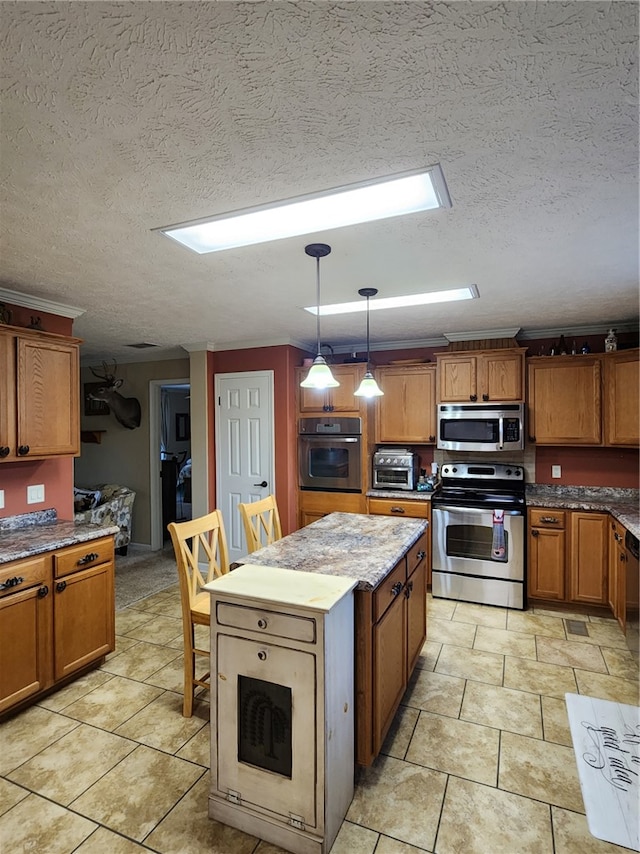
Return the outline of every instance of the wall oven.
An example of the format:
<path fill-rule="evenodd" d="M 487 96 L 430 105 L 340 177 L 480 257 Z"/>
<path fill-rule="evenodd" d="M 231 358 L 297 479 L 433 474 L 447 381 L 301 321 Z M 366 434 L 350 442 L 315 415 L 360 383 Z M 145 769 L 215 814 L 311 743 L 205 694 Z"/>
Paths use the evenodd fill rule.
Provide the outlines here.
<path fill-rule="evenodd" d="M 524 449 L 524 403 L 500 404 L 479 403 L 477 404 L 439 404 L 437 414 L 437 448 L 442 450 L 479 452 L 486 451 L 515 451 Z"/>
<path fill-rule="evenodd" d="M 517 465 L 452 463 L 441 467 L 442 485 L 432 497 L 432 594 L 438 597 L 519 609 L 526 608 L 525 565 L 525 498 L 523 469 Z"/>
<path fill-rule="evenodd" d="M 315 490 L 345 492 L 362 492 L 362 421 L 359 417 L 341 418 L 333 418 L 328 416 L 319 418 L 301 418 L 299 422 L 298 455 L 299 487 L 306 490 Z"/>

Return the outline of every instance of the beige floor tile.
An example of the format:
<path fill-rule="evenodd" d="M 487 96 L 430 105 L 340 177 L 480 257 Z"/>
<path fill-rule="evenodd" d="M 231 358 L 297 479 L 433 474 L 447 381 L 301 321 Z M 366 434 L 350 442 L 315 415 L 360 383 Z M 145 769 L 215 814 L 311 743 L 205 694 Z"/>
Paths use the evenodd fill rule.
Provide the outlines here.
<path fill-rule="evenodd" d="M 625 679 L 638 681 L 640 675 L 637 661 L 628 649 L 624 650 L 604 647 L 601 651 L 605 661 L 609 675 L 620 677 Z"/>
<path fill-rule="evenodd" d="M 492 607 L 469 603 L 456 603 L 452 619 L 454 621 L 471 623 L 480 626 L 484 626 L 502 629 L 506 629 L 507 609 Z"/>
<path fill-rule="evenodd" d="M 37 706 L 33 706 L 0 724 L 0 774 L 6 775 L 69 732 L 78 727 L 78 722 L 56 713 Z"/>
<path fill-rule="evenodd" d="M 375 854 L 423 854 L 425 849 L 416 847 L 391 838 L 387 836 L 380 835 L 378 845 L 375 850 Z M 331 853 L 333 854 L 333 848 Z"/>
<path fill-rule="evenodd" d="M 572 740 L 565 699 L 560 699 L 544 696 L 541 697 L 542 706 L 543 726 L 544 740 L 572 747 Z"/>
<path fill-rule="evenodd" d="M 479 650 L 470 649 L 462 651 L 454 646 L 444 645 L 437 663 L 435 672 L 441 673 L 465 679 L 470 679 L 497 685 L 501 685 L 503 681 L 504 656 Z"/>
<path fill-rule="evenodd" d="M 6 779 L 0 778 L 0 816 L 2 815 L 29 795 L 28 791 Z"/>
<path fill-rule="evenodd" d="M 144 843 L 163 854 L 221 854 L 252 854 L 258 843 L 257 838 L 217 821 L 209 819 L 208 812 L 209 774 L 205 773 L 201 779 L 190 789 L 186 795 L 169 813 L 150 834 Z"/>
<path fill-rule="evenodd" d="M 379 854 L 380 850 L 380 845 L 376 848 L 379 837 L 379 833 L 346 821 L 342 824 L 331 850 L 331 854 L 373 854 L 374 850 Z M 259 846 L 257 854 L 262 854 Z"/>
<path fill-rule="evenodd" d="M 151 613 L 146 613 L 142 611 L 138 611 L 131 608 L 128 608 L 121 611 L 117 611 L 115 615 L 115 629 L 116 635 L 127 635 L 129 631 L 153 620 L 155 616 Z"/>
<path fill-rule="evenodd" d="M 549 809 L 547 805 L 533 800 L 468 781 L 453 777 L 449 779 L 435 851 L 439 854 L 545 854 L 553 852 L 553 842 Z"/>
<path fill-rule="evenodd" d="M 446 783 L 446 775 L 387 756 L 379 756 L 371 767 L 362 770 L 358 776 L 354 798 L 347 814 L 347 820 L 407 843 L 432 852 Z"/>
<path fill-rule="evenodd" d="M 555 854 L 629 854 L 630 849 L 606 842 L 595 837 L 590 833 L 586 816 L 557 807 L 551 806 L 554 835 Z"/>
<path fill-rule="evenodd" d="M 566 636 L 563 619 L 559 616 L 541 615 L 530 611 L 526 612 L 521 612 L 509 611 L 507 618 L 507 629 L 510 631 L 521 632 L 538 636 L 556 637 L 564 639 Z"/>
<path fill-rule="evenodd" d="M 506 656 L 505 661 L 504 686 L 520 690 L 559 698 L 563 698 L 566 691 L 576 693 L 576 683 L 573 670 L 568 667 Z"/>
<path fill-rule="evenodd" d="M 139 643 L 103 664 L 101 669 L 110 673 L 139 681 L 143 681 L 181 655 L 178 650 L 144 642 Z"/>
<path fill-rule="evenodd" d="M 401 705 L 395 716 L 381 749 L 381 753 L 395 757 L 399 759 L 404 759 L 411 738 L 419 715 L 419 709 Z"/>
<path fill-rule="evenodd" d="M 477 724 L 422 712 L 416 725 L 406 756 L 407 761 L 478 782 L 496 786 L 497 781 L 498 756 L 500 747 L 500 733 L 498 729 L 482 726 Z"/>
<path fill-rule="evenodd" d="M 457 603 L 453 600 L 434 598 L 429 592 L 427 595 L 427 622 L 432 618 L 436 618 L 444 620 L 450 620 L 454 612 Z"/>
<path fill-rule="evenodd" d="M 503 731 L 500 751 L 499 788 L 518 794 L 578 812 L 584 812 L 584 809 L 574 752 L 572 748 Z"/>
<path fill-rule="evenodd" d="M 466 685 L 460 717 L 464 720 L 537 738 L 542 738 L 542 719 L 539 697 L 533 694 L 469 680 Z"/>
<path fill-rule="evenodd" d="M 582 669 L 606 673 L 606 664 L 599 647 L 594 645 L 580 644 L 572 641 L 552 638 L 538 638 L 536 642 L 537 648 L 537 657 L 539 661 L 552 664 L 557 664 L 572 667 L 578 667 Z"/>
<path fill-rule="evenodd" d="M 151 702 L 162 693 L 161 689 L 118 676 L 114 678 L 65 708 L 64 714 L 70 717 L 110 731 L 115 729 Z"/>
<path fill-rule="evenodd" d="M 475 649 L 523 658 L 536 659 L 535 635 L 510 631 L 503 629 L 479 626 L 477 630 L 474 646 Z"/>
<path fill-rule="evenodd" d="M 25 854 L 29 852 L 38 852 L 38 854 L 68 854 L 76 849 L 96 828 L 96 824 L 62 807 L 34 794 L 30 795 L 0 817 L 0 840 L 2 844 L 2 850 L 14 854 Z"/>
<path fill-rule="evenodd" d="M 117 734 L 169 753 L 175 753 L 187 743 L 208 721 L 208 708 L 203 712 L 202 706 L 195 706 L 193 716 L 188 719 L 182 716 L 183 695 L 166 691 L 115 730 Z"/>
<path fill-rule="evenodd" d="M 568 619 L 582 621 L 588 621 L 588 617 L 582 612 L 574 612 L 569 610 L 565 610 L 561 608 L 556 609 L 549 607 L 533 607 L 533 614 L 544 616 L 549 616 L 562 619 Z"/>
<path fill-rule="evenodd" d="M 460 711 L 465 684 L 465 679 L 431 671 L 416 671 L 410 681 L 402 701 L 404 705 L 436 713 L 454 717 L 458 717 Z"/>
<path fill-rule="evenodd" d="M 139 641 L 124 635 L 116 635 L 115 642 L 115 649 L 105 657 L 107 662 L 111 660 L 121 653 L 139 643 Z"/>
<path fill-rule="evenodd" d="M 182 635 L 182 623 L 181 619 L 154 614 L 153 619 L 131 629 L 125 634 L 129 637 L 151 644 L 164 644 L 172 640 L 177 636 Z"/>
<path fill-rule="evenodd" d="M 625 637 L 620 627 L 616 621 L 612 620 L 607 623 L 594 623 L 590 622 L 587 624 L 588 636 L 574 635 L 573 634 L 567 635 L 574 642 L 580 644 L 594 644 L 603 647 L 608 647 L 626 650 L 628 649 Z"/>
<path fill-rule="evenodd" d="M 631 705 L 639 705 L 639 689 L 637 681 L 628 680 L 618 677 L 576 669 L 575 673 L 579 694 Z"/>
<path fill-rule="evenodd" d="M 203 766 L 209 769 L 211 757 L 210 752 L 211 747 L 210 742 L 210 724 L 206 723 L 176 754 L 176 756 Z M 208 708 L 206 714 L 208 720 Z"/>
<path fill-rule="evenodd" d="M 433 671 L 435 669 L 436 663 L 442 647 L 441 643 L 426 641 L 421 650 L 416 666 L 417 669 L 421 669 Z"/>
<path fill-rule="evenodd" d="M 107 732 L 83 724 L 42 751 L 9 775 L 13 781 L 59 804 L 67 806 L 121 760 L 135 749 L 135 743 Z"/>
<path fill-rule="evenodd" d="M 179 590 L 177 596 L 165 589 L 149 596 L 135 603 L 135 610 L 150 611 L 156 612 L 156 607 L 161 607 L 176 601 L 180 602 L 179 595 L 180 597 Z"/>
<path fill-rule="evenodd" d="M 74 854 L 143 854 L 150 850 L 103 827 L 98 827 L 74 852 Z"/>
<path fill-rule="evenodd" d="M 65 686 L 55 691 L 38 702 L 41 707 L 46 708 L 52 711 L 60 711 L 70 704 L 96 688 L 112 679 L 113 675 L 100 669 L 96 669 Z"/>
<path fill-rule="evenodd" d="M 186 761 L 143 746 L 139 746 L 70 805 L 74 810 L 100 823 L 137 841 L 141 842 L 204 773 L 202 768 Z"/>
<path fill-rule="evenodd" d="M 151 610 L 155 613 L 163 616 L 177 619 L 181 622 L 182 618 L 182 608 L 179 596 L 178 597 L 172 596 L 168 598 L 164 603 L 159 602 L 152 607 L 145 610 Z"/>
<path fill-rule="evenodd" d="M 472 624 L 432 618 L 427 620 L 427 640 L 438 643 L 450 644 L 460 647 L 471 648 L 475 637 L 476 626 Z"/>
<path fill-rule="evenodd" d="M 154 685 L 176 693 L 183 694 L 184 678 L 184 659 L 181 651 L 177 656 L 165 666 L 153 673 L 144 680 L 147 684 Z M 209 668 L 209 660 L 204 657 L 198 657 L 196 661 L 196 673 L 203 676 Z M 209 694 L 208 691 L 198 689 L 197 695 L 202 694 L 208 698 Z"/>

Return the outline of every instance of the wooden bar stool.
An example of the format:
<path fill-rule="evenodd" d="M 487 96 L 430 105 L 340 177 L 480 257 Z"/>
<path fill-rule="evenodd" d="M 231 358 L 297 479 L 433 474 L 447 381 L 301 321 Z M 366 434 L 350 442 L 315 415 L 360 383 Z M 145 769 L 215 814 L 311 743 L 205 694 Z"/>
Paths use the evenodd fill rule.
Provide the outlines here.
<path fill-rule="evenodd" d="M 271 544 L 282 537 L 281 524 L 275 496 L 272 494 L 261 500 L 251 503 L 242 503 L 238 505 L 243 523 L 247 542 L 248 553 L 251 553 Z"/>

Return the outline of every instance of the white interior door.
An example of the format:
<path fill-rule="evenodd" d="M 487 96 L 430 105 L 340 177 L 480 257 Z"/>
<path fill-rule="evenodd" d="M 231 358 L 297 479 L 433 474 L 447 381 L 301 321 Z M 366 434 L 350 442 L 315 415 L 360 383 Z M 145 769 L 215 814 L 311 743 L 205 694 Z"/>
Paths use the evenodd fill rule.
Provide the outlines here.
<path fill-rule="evenodd" d="M 216 505 L 222 511 L 231 562 L 247 554 L 246 542 L 238 508 L 239 503 L 255 501 L 275 492 L 274 475 L 273 376 L 273 370 L 215 375 L 216 413 Z"/>

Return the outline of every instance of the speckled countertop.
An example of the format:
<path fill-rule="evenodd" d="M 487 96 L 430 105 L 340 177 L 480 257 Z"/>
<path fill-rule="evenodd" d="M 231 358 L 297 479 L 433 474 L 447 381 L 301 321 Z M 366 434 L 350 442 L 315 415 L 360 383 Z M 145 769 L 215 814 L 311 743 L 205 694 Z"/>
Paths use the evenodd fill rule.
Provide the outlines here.
<path fill-rule="evenodd" d="M 55 510 L 49 509 L 0 519 L 0 565 L 14 560 L 26 558 L 39 554 L 93 540 L 104 536 L 116 534 L 120 528 L 113 525 L 76 524 L 72 521 L 59 521 Z"/>
<path fill-rule="evenodd" d="M 619 489 L 604 487 L 582 487 L 543 485 L 534 484 L 526 486 L 526 503 L 528 507 L 554 507 L 560 509 L 601 511 L 609 513 L 634 535 L 640 539 L 640 526 L 639 491 L 634 489 Z"/>
<path fill-rule="evenodd" d="M 429 491 L 380 489 L 372 489 L 366 492 L 366 496 L 370 498 L 375 498 L 399 500 L 409 500 L 430 501 L 434 491 Z"/>
<path fill-rule="evenodd" d="M 424 519 L 397 519 L 393 517 L 334 512 L 274 543 L 236 561 L 231 567 L 246 564 L 264 565 L 353 578 L 357 580 L 357 590 L 372 590 L 385 578 L 405 552 L 413 545 L 427 528 L 428 524 Z"/>

